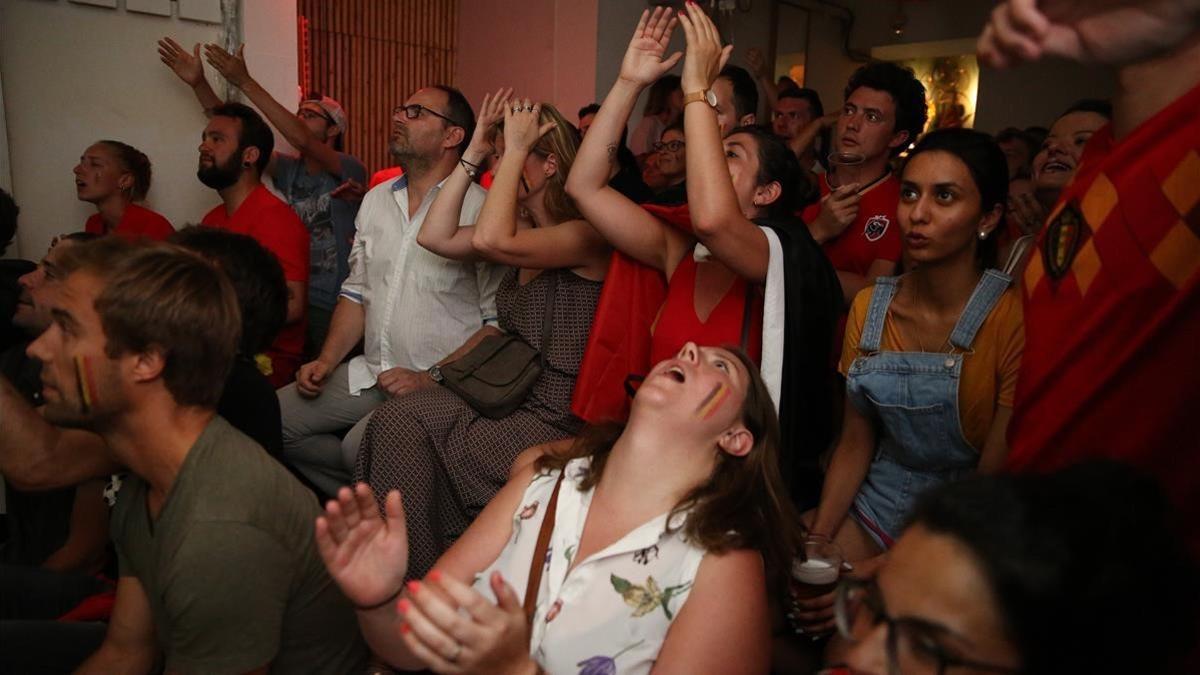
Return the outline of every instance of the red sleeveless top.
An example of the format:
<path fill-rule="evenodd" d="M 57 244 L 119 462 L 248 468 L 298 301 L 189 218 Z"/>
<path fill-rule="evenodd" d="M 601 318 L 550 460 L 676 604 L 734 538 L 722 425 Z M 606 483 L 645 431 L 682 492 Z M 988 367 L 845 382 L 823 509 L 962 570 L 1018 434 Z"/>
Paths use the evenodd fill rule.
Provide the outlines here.
<path fill-rule="evenodd" d="M 764 298 L 760 289 L 747 283 L 746 279 L 735 275 L 733 283 L 712 311 L 707 320 L 703 322 L 697 314 L 695 301 L 698 264 L 689 252 L 678 265 L 668 285 L 667 296 L 652 330 L 651 351 L 651 365 L 675 356 L 685 343 L 690 341 L 702 346 L 737 346 L 741 344 L 748 292 L 751 305 L 749 333 L 745 350 L 756 363 L 760 362 L 762 335 Z"/>

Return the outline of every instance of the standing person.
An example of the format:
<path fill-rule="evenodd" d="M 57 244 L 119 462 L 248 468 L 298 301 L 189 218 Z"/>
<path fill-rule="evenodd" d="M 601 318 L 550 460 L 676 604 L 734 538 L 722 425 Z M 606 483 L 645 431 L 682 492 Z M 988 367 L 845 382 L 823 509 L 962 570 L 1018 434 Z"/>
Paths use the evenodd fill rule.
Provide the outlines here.
<path fill-rule="evenodd" d="M 797 151 L 797 156 L 803 170 L 816 173 L 820 166 L 817 160 L 818 149 L 826 146 L 814 139 L 798 148 L 796 142 L 807 126 L 826 116 L 819 94 L 815 90 L 807 88 L 783 90 L 773 104 L 771 114 L 773 132 L 790 147 Z"/>
<path fill-rule="evenodd" d="M 276 189 L 302 220 L 309 233 L 310 250 L 305 358 L 314 356 L 324 341 L 341 284 L 349 274 L 349 254 L 354 235 L 354 222 L 367 179 L 365 168 L 359 160 L 342 151 L 347 128 L 345 111 L 334 98 L 309 92 L 294 114 L 279 103 L 250 75 L 241 47 L 234 56 L 214 44 L 205 46 L 206 59 L 229 83 L 238 88 L 300 154 L 295 156 L 275 151 L 266 170 Z M 190 85 L 207 112 L 222 103 L 206 80 L 200 59 L 199 44 L 190 55 L 169 37 L 159 41 L 160 57 L 183 81 Z"/>
<path fill-rule="evenodd" d="M 588 219 L 619 252 L 609 270 L 576 390 L 574 411 L 589 422 L 622 419 L 627 413 L 626 385 L 690 340 L 705 345 L 741 344 L 762 363 L 763 375 L 784 419 L 784 474 L 798 502 L 814 499 L 819 479 L 815 460 L 831 440 L 828 359 L 838 303 L 836 277 L 810 235 L 794 217 L 797 164 L 794 154 L 772 135 L 757 127 L 735 127 L 723 138 L 720 88 L 735 91 L 721 66 L 727 56 L 709 19 L 692 4 L 687 10 L 701 26 L 684 23 L 688 46 L 684 65 L 688 203 L 681 207 L 637 206 L 606 185 L 606 146 L 611 149 L 641 90 L 678 61 L 681 55 L 663 58 L 677 19 L 661 12 L 643 16 L 626 51 L 620 74 L 582 146 L 567 187 Z"/>
<path fill-rule="evenodd" d="M 900 258 L 901 244 L 896 222 L 896 210 L 899 197 L 899 181 L 891 174 L 890 162 L 915 141 L 925 125 L 927 113 L 924 87 L 909 70 L 888 62 L 877 62 L 860 67 L 850 78 L 845 89 L 845 101 L 836 124 L 831 159 L 843 158 L 843 162 L 832 161 L 831 171 L 837 182 L 836 188 L 830 184 L 831 174 L 824 174 L 819 181 L 821 200 L 804 209 L 803 218 L 838 272 L 844 300 L 848 307 L 859 291 L 877 278 L 894 273 Z"/>
<path fill-rule="evenodd" d="M 514 459 L 523 449 L 576 435 L 583 423 L 570 412 L 571 398 L 610 255 L 608 244 L 582 217 L 563 189 L 579 143 L 574 129 L 551 105 L 509 98 L 509 91 L 499 90 L 493 98 L 485 97 L 473 138 L 458 167 L 448 176 L 421 228 L 416 242 L 432 252 L 460 261 L 484 260 L 509 267 L 497 291 L 498 327 L 487 325 L 466 342 L 501 333 L 518 336 L 546 357 L 542 373 L 521 405 L 500 419 L 485 417 L 447 387 L 431 387 L 392 399 L 376 409 L 366 429 L 355 472 L 357 480 L 368 482 L 381 505 L 388 492 L 398 488 L 404 496 L 409 546 L 409 577 L 421 578 L 464 531 L 508 479 Z M 476 164 L 489 152 L 488 129 L 503 119 L 505 148 L 496 176 L 474 227 L 459 227 L 459 216 Z M 547 332 L 547 305 L 552 303 L 552 314 Z"/>
<path fill-rule="evenodd" d="M 667 74 L 663 76 L 650 87 L 642 113 L 642 117 L 630 137 L 629 147 L 637 158 L 641 161 L 651 150 L 653 145 L 661 136 L 664 129 L 678 119 L 682 111 L 682 95 L 679 76 Z"/>
<path fill-rule="evenodd" d="M 441 84 L 420 89 L 394 110 L 390 151 L 405 173 L 399 179 L 376 186 L 365 195 L 356 222 L 356 236 L 351 255 L 351 273 L 342 286 L 329 332 L 317 357 L 300 368 L 296 383 L 278 391 L 283 418 L 284 458 L 328 496 L 350 481 L 369 413 L 387 399 L 435 385 L 427 371 L 442 360 L 455 358 L 475 346 L 468 340 L 485 325 L 495 325 L 497 316 L 495 296 L 503 271 L 488 263 L 459 263 L 439 256 L 415 244 L 417 235 L 446 178 L 457 168 L 475 127 L 475 114 L 460 91 Z M 474 224 L 487 193 L 474 183 L 467 190 L 457 222 L 464 225 Z M 361 339 L 365 352 L 344 364 L 343 360 Z"/>
<path fill-rule="evenodd" d="M 28 350 L 43 363 L 43 393 L 49 422 L 96 431 L 117 460 L 131 470 L 118 487 L 110 521 L 121 567 L 113 615 L 103 645 L 76 671 L 82 673 L 151 672 L 161 652 L 167 672 L 347 672 L 364 665 L 365 653 L 347 601 L 331 583 L 317 556 L 310 524 L 318 509 L 305 489 L 257 445 L 214 414 L 237 344 L 239 325 L 237 301 L 230 283 L 212 265 L 195 255 L 166 247 L 129 248 L 111 240 L 74 246 L 59 259 L 64 277 L 52 287 L 48 302 L 53 322 Z"/>
<path fill-rule="evenodd" d="M 84 152 L 74 170 L 77 198 L 95 205 L 97 212 L 88 218 L 85 224 L 85 231 L 99 235 L 111 233 L 131 239 L 142 237 L 162 241 L 175 231 L 167 219 L 159 214 L 136 203 L 145 199 L 151 184 L 151 163 L 145 154 L 130 145 L 115 140 L 101 140 L 91 145 Z"/>
<path fill-rule="evenodd" d="M 1194 347 L 1200 331 L 1200 258 L 1196 244 L 1200 218 L 1200 163 L 1200 3 L 1128 1 L 1097 3 L 1062 0 L 1036 3 L 1001 2 L 979 40 L 979 53 L 987 64 L 1002 67 L 1051 55 L 1115 66 L 1121 87 L 1113 101 L 1113 122 L 1093 134 L 1081 156 L 1076 172 L 1049 216 L 1038 246 L 1023 274 L 1027 339 L 1009 433 L 1012 448 L 1007 467 L 1019 471 L 1045 471 L 1097 456 L 1121 459 L 1151 472 L 1161 481 L 1186 527 L 1184 535 L 1193 555 L 1200 555 L 1200 450 L 1194 419 L 1200 404 L 1194 384 L 1200 377 L 1200 352 Z"/>
<path fill-rule="evenodd" d="M 991 268 L 996 254 L 994 233 L 1001 221 L 1007 193 L 1007 167 L 1003 153 L 988 134 L 966 129 L 949 129 L 928 133 L 912 151 L 903 170 L 898 216 L 913 269 L 901 277 L 884 277 L 857 296 L 849 313 L 839 371 L 846 377 L 846 400 L 841 435 L 830 460 L 818 509 L 806 516 L 813 532 L 838 542 L 849 561 L 864 560 L 888 549 L 899 534 L 917 496 L 930 487 L 970 471 L 994 472 L 1003 464 L 1008 450 L 1005 440 L 1023 342 L 1020 301 L 1009 277 Z"/>

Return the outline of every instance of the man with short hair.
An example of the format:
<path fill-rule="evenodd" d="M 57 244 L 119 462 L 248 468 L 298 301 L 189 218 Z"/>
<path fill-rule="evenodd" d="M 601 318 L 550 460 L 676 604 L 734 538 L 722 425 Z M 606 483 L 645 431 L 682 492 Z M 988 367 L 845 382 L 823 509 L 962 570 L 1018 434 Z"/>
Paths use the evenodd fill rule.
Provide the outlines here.
<path fill-rule="evenodd" d="M 803 217 L 815 239 L 820 243 L 838 275 L 847 308 L 858 292 L 881 276 L 892 274 L 901 255 L 901 244 L 896 215 L 900 189 L 900 182 L 891 172 L 890 161 L 917 140 L 924 127 L 927 116 L 924 88 L 910 70 L 888 62 L 876 62 L 862 66 L 851 76 L 845 89 L 845 102 L 835 128 L 830 174 L 822 175 L 819 182 L 822 199 L 803 210 Z M 830 184 L 831 178 L 838 182 L 835 190 Z"/>
<path fill-rule="evenodd" d="M 213 107 L 199 147 L 199 165 L 197 176 L 202 183 L 218 192 L 223 202 L 203 216 L 202 224 L 252 236 L 277 257 L 284 270 L 289 292 L 287 323 L 266 354 L 269 360 L 263 372 L 276 388 L 290 382 L 303 357 L 305 337 L 305 322 L 310 261 L 308 232 L 296 213 L 265 187 L 261 178 L 272 156 L 274 145 L 274 134 L 256 111 L 243 104 L 230 102 Z"/>
<path fill-rule="evenodd" d="M 816 141 L 805 143 L 798 148 L 797 138 L 806 127 L 825 116 L 823 105 L 819 95 L 815 90 L 807 88 L 793 88 L 780 91 L 772 107 L 772 131 L 796 153 L 801 166 L 806 172 L 813 171 L 819 167 L 816 160 Z"/>
<path fill-rule="evenodd" d="M 342 287 L 329 332 L 318 357 L 300 368 L 296 383 L 278 391 L 283 419 L 284 459 L 330 497 L 350 481 L 363 431 L 370 413 L 388 398 L 433 385 L 428 369 L 468 351 L 483 325 L 496 323 L 495 293 L 504 270 L 494 265 L 456 262 L 442 258 L 417 245 L 416 237 L 441 184 L 458 163 L 474 129 L 475 116 L 461 91 L 437 84 L 419 90 L 394 111 L 390 151 L 405 173 L 399 179 L 376 186 L 365 195 L 356 221 L 357 233 L 351 255 L 351 272 Z M 473 184 L 466 194 L 459 220 L 461 226 L 473 224 L 482 206 L 485 190 Z M 364 353 L 347 363 L 341 363 L 359 341 L 364 340 Z M 343 439 L 335 435 L 349 428 Z"/>
<path fill-rule="evenodd" d="M 77 673 L 150 672 L 162 652 L 167 672 L 349 672 L 364 665 L 366 654 L 351 607 L 331 582 L 316 552 L 312 523 L 319 510 L 307 491 L 253 442 L 214 413 L 238 344 L 240 321 L 237 299 L 229 281 L 210 262 L 171 246 L 136 247 L 109 239 L 73 247 L 59 259 L 64 278 L 52 284 L 47 302 L 53 323 L 29 348 L 30 355 L 41 360 L 46 419 L 54 424 L 91 430 L 101 436 L 115 459 L 131 471 L 118 486 L 110 522 L 121 568 L 115 606 L 104 642 Z"/>
<path fill-rule="evenodd" d="M 714 82 L 711 90 L 715 97 L 718 126 L 723 137 L 736 127 L 756 124 L 759 95 L 753 78 L 746 69 L 732 65 L 725 65 Z"/>
<path fill-rule="evenodd" d="M 581 138 L 586 135 L 587 131 L 599 110 L 601 106 L 597 103 L 592 103 L 578 110 L 578 118 L 579 122 L 578 127 Z"/>

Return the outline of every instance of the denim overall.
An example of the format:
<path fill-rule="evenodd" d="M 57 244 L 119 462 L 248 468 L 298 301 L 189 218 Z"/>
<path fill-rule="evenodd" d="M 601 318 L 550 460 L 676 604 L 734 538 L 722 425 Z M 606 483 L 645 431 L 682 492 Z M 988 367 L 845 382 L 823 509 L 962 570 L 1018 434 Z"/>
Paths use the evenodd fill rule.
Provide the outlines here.
<path fill-rule="evenodd" d="M 847 395 L 858 410 L 875 419 L 879 435 L 876 454 L 853 504 L 853 514 L 881 547 L 888 548 L 901 531 L 917 497 L 927 489 L 970 472 L 978 465 L 980 453 L 965 440 L 960 421 L 958 391 L 964 357 L 972 352 L 971 346 L 978 330 L 1011 282 L 1011 277 L 996 270 L 987 270 L 979 281 L 950 336 L 950 352 L 880 352 L 885 317 L 897 287 L 898 277 L 877 278 L 858 348 L 859 354 L 847 372 Z"/>

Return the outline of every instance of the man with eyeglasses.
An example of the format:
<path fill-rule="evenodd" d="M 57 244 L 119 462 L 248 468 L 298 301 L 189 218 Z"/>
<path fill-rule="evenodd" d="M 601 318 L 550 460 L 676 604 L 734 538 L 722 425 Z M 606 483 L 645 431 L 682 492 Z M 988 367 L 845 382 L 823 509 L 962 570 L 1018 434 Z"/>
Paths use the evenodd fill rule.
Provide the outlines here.
<path fill-rule="evenodd" d="M 475 345 L 471 339 L 486 324 L 496 323 L 495 293 L 504 271 L 490 264 L 462 263 L 441 258 L 416 244 L 416 235 L 445 178 L 454 170 L 474 131 L 476 117 L 459 90 L 436 84 L 420 90 L 394 110 L 389 152 L 405 172 L 398 179 L 380 184 L 365 194 L 356 222 L 357 231 L 350 257 L 350 274 L 342 286 L 328 335 L 316 359 L 301 367 L 295 384 L 279 390 L 283 426 L 284 458 L 328 496 L 350 481 L 362 434 L 371 412 L 387 399 L 435 384 L 427 372 L 428 368 L 457 357 Z M 459 225 L 473 225 L 482 206 L 486 191 L 473 184 L 465 196 Z M 341 362 L 360 340 L 364 340 L 364 353 L 345 364 Z M 341 440 L 336 434 L 350 428 Z"/>
<path fill-rule="evenodd" d="M 243 92 L 299 154 L 273 152 L 266 170 L 279 194 L 301 219 L 309 234 L 310 245 L 307 296 L 307 331 L 304 341 L 304 358 L 312 357 L 320 348 L 329 326 L 341 284 L 349 273 L 349 253 L 354 234 L 354 222 L 366 181 L 366 169 L 359 160 L 342 151 L 347 127 L 345 110 L 334 98 L 314 92 L 308 94 L 294 113 L 280 103 L 250 75 L 241 48 L 235 56 L 215 45 L 206 45 L 205 55 L 209 63 L 230 83 Z M 207 81 L 200 60 L 200 44 L 190 54 L 169 37 L 159 41 L 159 58 L 190 86 L 207 112 L 222 103 Z"/>

